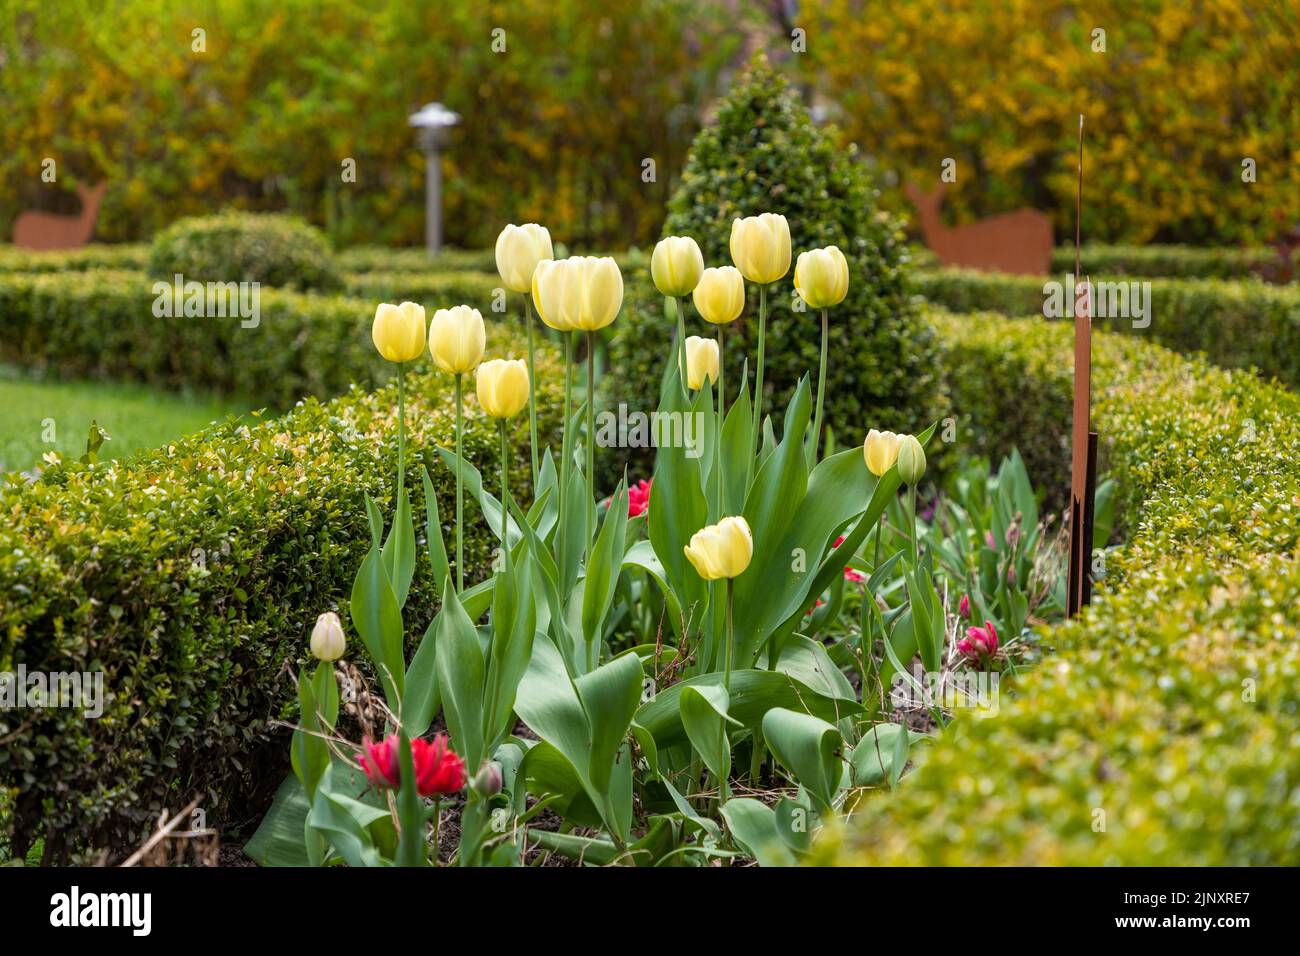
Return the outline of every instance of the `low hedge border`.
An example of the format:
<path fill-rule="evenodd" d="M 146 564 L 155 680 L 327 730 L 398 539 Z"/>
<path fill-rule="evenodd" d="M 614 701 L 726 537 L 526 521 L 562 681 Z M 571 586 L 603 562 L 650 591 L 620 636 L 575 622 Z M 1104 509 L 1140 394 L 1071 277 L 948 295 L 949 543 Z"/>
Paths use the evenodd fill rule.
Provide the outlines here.
<path fill-rule="evenodd" d="M 260 315 L 256 327 L 243 328 L 240 318 L 159 318 L 154 316 L 154 281 L 139 272 L 98 271 L 68 274 L 0 274 L 0 360 L 63 376 L 142 381 L 168 388 L 238 396 L 282 411 L 307 394 L 325 399 L 342 393 L 354 382 L 379 385 L 391 376 L 393 368 L 376 354 L 368 333 L 383 284 L 368 285 L 368 298 L 303 294 L 267 288 L 260 289 Z M 492 294 L 488 284 L 469 273 L 406 290 L 430 309 L 464 302 L 479 308 L 487 319 L 502 318 L 491 312 Z M 517 315 L 517 297 L 509 314 Z"/>
<path fill-rule="evenodd" d="M 1058 652 L 1002 690 L 1001 713 L 987 720 L 959 716 L 893 795 L 872 795 L 849 828 L 820 841 L 818 861 L 839 864 L 1296 865 L 1300 856 L 1300 577 L 1300 397 L 1243 373 L 1226 371 L 1137 340 L 1102 333 L 1094 347 L 1095 420 L 1130 515 L 1129 543 L 1109 556 L 1105 581 L 1082 617 L 1041 634 Z M 1069 420 L 1070 328 L 1041 320 L 938 316 L 955 407 L 991 447 L 1008 448 L 1035 427 L 1059 441 Z M 1068 459 L 1062 456 L 1043 478 L 1065 482 Z"/>
<path fill-rule="evenodd" d="M 1150 327 L 1133 329 L 1131 319 L 1097 319 L 1097 325 L 1152 339 L 1181 352 L 1205 351 L 1218 366 L 1234 368 L 1255 367 L 1291 386 L 1300 386 L 1300 285 L 1276 286 L 1253 281 L 1150 279 Z M 935 270 L 915 273 L 914 280 L 923 297 L 943 308 L 959 312 L 994 311 L 1013 316 L 1043 314 L 1045 278 L 981 273 L 963 270 Z M 1093 283 L 1127 281 L 1131 278 L 1093 274 Z"/>
<path fill-rule="evenodd" d="M 244 822 L 283 775 L 284 735 L 269 722 L 290 713 L 295 697 L 284 666 L 301 660 L 316 614 L 337 607 L 347 622 L 347 594 L 369 541 L 362 494 L 369 491 L 390 516 L 395 464 L 395 387 L 373 392 L 356 390 L 325 404 L 310 398 L 278 420 L 219 425 L 125 464 L 55 466 L 34 483 L 11 482 L 0 489 L 0 670 L 37 672 L 104 671 L 104 716 L 88 721 L 79 710 L 0 710 L 0 786 L 15 808 L 1 839 L 21 854 L 37 835 L 46 836 L 46 862 L 77 860 L 95 848 L 133 846 L 166 806 L 173 810 L 201 793 L 210 823 L 225 830 Z M 454 442 L 450 377 L 423 373 L 409 378 L 408 447 L 412 462 L 426 461 L 435 486 L 447 542 L 453 533 L 454 478 L 432 449 Z M 542 435 L 557 435 L 563 374 L 553 354 L 538 356 Z M 466 568 L 470 582 L 487 575 L 493 541 L 472 502 L 467 505 Z M 423 532 L 417 532 L 421 564 L 409 600 L 410 639 L 417 639 L 433 610 Z M 466 456 L 484 465 L 498 460 L 495 429 L 469 401 Z M 526 415 L 517 421 L 512 485 L 521 496 L 529 493 Z M 424 507 L 420 481 L 412 480 L 413 509 L 422 530 Z"/>
<path fill-rule="evenodd" d="M 36 251 L 8 245 L 0 245 L 0 273 L 53 273 L 102 269 L 143 271 L 147 268 L 149 257 L 149 246 L 145 244 L 92 244 L 78 249 L 54 251 Z"/>
<path fill-rule="evenodd" d="M 1131 245 L 1085 244 L 1080 249 L 1081 268 L 1094 275 L 1123 275 L 1135 277 L 1215 278 L 1222 279 L 1246 278 L 1258 273 L 1263 266 L 1277 258 L 1276 252 L 1268 247 L 1198 247 L 1179 245 Z M 1075 251 L 1072 245 L 1058 246 L 1053 250 L 1050 267 L 1053 274 L 1074 273 Z"/>

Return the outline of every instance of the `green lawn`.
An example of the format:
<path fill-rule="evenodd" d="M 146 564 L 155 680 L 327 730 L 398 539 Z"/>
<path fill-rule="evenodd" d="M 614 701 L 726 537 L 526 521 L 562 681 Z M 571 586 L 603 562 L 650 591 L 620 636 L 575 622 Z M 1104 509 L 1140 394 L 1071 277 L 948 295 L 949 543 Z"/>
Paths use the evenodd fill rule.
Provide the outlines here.
<path fill-rule="evenodd" d="M 69 382 L 37 381 L 25 378 L 19 369 L 0 365 L 0 473 L 29 470 L 38 465 L 46 452 L 53 451 L 79 458 L 85 451 L 90 424 L 93 418 L 110 438 L 99 450 L 100 459 L 125 457 L 138 450 L 155 448 L 171 440 L 206 426 L 209 422 L 248 411 L 247 405 L 231 401 L 175 394 L 138 384 L 111 384 L 79 381 Z"/>

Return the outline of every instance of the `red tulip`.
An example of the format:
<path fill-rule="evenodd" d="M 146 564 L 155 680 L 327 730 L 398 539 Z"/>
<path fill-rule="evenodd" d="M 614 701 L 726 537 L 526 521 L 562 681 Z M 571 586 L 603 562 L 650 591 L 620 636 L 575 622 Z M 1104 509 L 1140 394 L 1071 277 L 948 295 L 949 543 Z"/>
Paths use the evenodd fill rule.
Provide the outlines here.
<path fill-rule="evenodd" d="M 984 626 L 975 626 L 968 629 L 966 638 L 957 642 L 957 650 L 971 660 L 982 661 L 996 654 L 998 647 L 998 636 L 992 621 L 986 621 Z"/>
<path fill-rule="evenodd" d="M 451 749 L 445 734 L 438 734 L 432 742 L 421 739 L 411 740 L 412 755 L 418 793 L 422 796 L 456 793 L 466 784 L 463 759 Z M 396 789 L 400 787 L 400 744 L 398 736 L 393 733 L 378 745 L 367 738 L 363 743 L 364 753 L 357 758 L 370 784 L 374 787 Z"/>
<path fill-rule="evenodd" d="M 628 514 L 629 518 L 643 514 L 648 507 L 652 482 L 642 479 L 634 486 L 628 486 Z"/>

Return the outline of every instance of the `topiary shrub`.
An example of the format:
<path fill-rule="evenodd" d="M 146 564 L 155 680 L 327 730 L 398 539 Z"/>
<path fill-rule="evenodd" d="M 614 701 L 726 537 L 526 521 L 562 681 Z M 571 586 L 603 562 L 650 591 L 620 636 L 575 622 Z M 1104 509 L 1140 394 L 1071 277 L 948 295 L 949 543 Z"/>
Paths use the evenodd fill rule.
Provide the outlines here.
<path fill-rule="evenodd" d="M 827 373 L 826 419 L 840 442 L 859 442 L 869 427 L 913 432 L 927 425 L 935 387 L 933 333 L 919 320 L 909 295 L 905 271 L 908 255 L 901 223 L 876 210 L 877 191 L 867 170 L 831 131 L 817 129 L 794 89 L 760 57 L 719 107 L 716 122 L 697 135 L 663 229 L 665 235 L 689 235 L 698 241 L 708 266 L 730 265 L 729 240 L 733 218 L 771 212 L 786 215 L 791 231 L 793 258 L 805 250 L 834 243 L 846 254 L 850 270 L 849 297 L 831 311 L 830 362 Z M 626 402 L 630 408 L 654 409 L 663 350 L 646 346 L 671 334 L 660 296 L 652 286 L 629 290 L 614 346 L 606 389 L 611 401 Z M 819 317 L 811 311 L 793 311 L 793 260 L 791 272 L 770 291 L 766 371 L 766 409 L 784 408 L 801 374 L 817 368 L 820 348 Z M 727 383 L 737 383 L 742 361 L 756 354 L 758 290 L 749 284 L 750 303 L 742 319 L 727 330 Z M 715 332 L 688 306 L 688 334 L 711 336 Z"/>
<path fill-rule="evenodd" d="M 297 218 L 283 215 L 228 211 L 217 215 L 182 219 L 156 235 L 150 251 L 149 270 L 154 277 L 169 279 L 176 274 L 201 282 L 258 282 L 268 286 L 328 291 L 342 288 L 342 281 L 329 244 L 322 233 Z"/>

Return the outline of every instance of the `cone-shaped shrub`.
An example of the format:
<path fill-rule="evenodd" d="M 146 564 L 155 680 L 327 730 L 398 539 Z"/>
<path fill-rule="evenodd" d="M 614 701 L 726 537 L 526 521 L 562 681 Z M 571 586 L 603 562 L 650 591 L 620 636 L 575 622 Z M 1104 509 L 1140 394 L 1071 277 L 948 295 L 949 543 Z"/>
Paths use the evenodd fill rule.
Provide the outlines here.
<path fill-rule="evenodd" d="M 905 280 L 907 254 L 901 224 L 879 210 L 871 172 L 831 128 L 817 129 L 794 88 L 760 56 L 718 107 L 716 121 L 697 135 L 679 187 L 671 200 L 663 234 L 692 236 L 699 243 L 708 266 L 732 265 L 728 246 L 733 218 L 769 212 L 783 214 L 789 222 L 793 254 L 834 243 L 848 258 L 850 279 L 847 299 L 832 311 L 826 418 L 841 443 L 860 442 L 868 425 L 910 432 L 928 424 L 934 390 L 933 333 L 916 316 Z M 790 273 L 770 289 L 766 373 L 767 409 L 784 408 L 799 377 L 817 366 L 820 337 L 818 312 L 793 310 L 793 262 Z M 664 319 L 662 297 L 629 297 L 630 308 L 614 351 L 609 394 L 632 407 L 654 408 L 663 350 L 648 343 L 666 341 L 673 331 Z M 741 361 L 749 355 L 752 375 L 757 328 L 757 289 L 747 282 L 750 303 L 741 320 L 727 328 L 726 381 L 737 384 Z M 687 306 L 687 334 L 712 335 L 713 331 Z"/>

